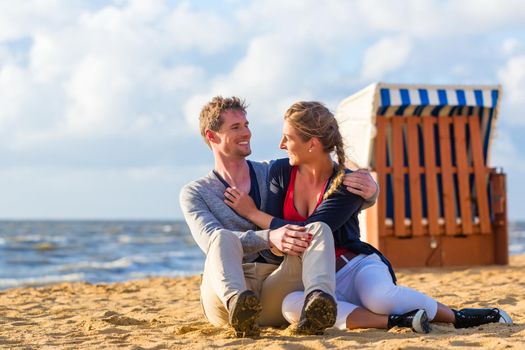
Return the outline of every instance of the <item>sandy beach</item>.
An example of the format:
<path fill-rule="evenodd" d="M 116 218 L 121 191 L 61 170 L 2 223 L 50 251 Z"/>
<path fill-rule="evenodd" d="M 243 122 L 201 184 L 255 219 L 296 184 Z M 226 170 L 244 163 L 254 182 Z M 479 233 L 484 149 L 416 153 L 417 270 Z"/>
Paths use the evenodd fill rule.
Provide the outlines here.
<path fill-rule="evenodd" d="M 0 348 L 29 349 L 61 348 L 68 349 L 161 349 L 170 348 L 203 349 L 215 347 L 253 349 L 337 349 L 357 347 L 361 349 L 436 348 L 523 348 L 525 341 L 525 255 L 511 256 L 510 266 L 500 266 L 436 269 L 403 269 L 398 271 L 399 283 L 416 288 L 453 307 L 475 307 L 498 306 L 506 310 L 514 319 L 515 325 L 493 324 L 471 329 L 455 330 L 451 325 L 433 324 L 433 331 L 428 335 L 419 335 L 407 330 L 393 329 L 389 331 L 377 330 L 342 331 L 331 329 L 323 336 L 290 336 L 286 329 L 263 328 L 260 339 L 236 339 L 230 329 L 213 327 L 204 319 L 199 302 L 199 276 L 184 278 L 157 278 L 106 285 L 93 285 L 85 283 L 65 283 L 36 288 L 19 288 L 0 292 Z"/>

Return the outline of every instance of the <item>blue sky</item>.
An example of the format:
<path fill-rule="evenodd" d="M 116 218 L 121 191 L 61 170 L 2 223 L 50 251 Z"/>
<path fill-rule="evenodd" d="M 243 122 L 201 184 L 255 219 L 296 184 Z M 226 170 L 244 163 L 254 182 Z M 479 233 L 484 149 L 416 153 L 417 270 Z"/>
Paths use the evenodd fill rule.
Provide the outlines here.
<path fill-rule="evenodd" d="M 288 105 L 298 99 L 323 100 L 333 111 L 341 100 L 373 82 L 444 84 L 503 84 L 503 101 L 491 158 L 492 165 L 503 167 L 508 174 L 509 210 L 511 219 L 525 219 L 525 162 L 523 133 L 525 126 L 525 2 L 517 0 L 398 1 L 384 0 L 343 1 L 165 1 L 159 0 L 125 1 L 34 0 L 36 1 L 0 1 L 0 218 L 83 218 L 180 219 L 178 194 L 182 185 L 207 173 L 213 164 L 211 154 L 200 138 L 197 128 L 198 113 L 203 103 L 216 94 L 244 96 L 250 105 L 248 112 L 253 132 L 253 159 L 268 159 L 284 156 L 278 149 L 282 115 Z"/>

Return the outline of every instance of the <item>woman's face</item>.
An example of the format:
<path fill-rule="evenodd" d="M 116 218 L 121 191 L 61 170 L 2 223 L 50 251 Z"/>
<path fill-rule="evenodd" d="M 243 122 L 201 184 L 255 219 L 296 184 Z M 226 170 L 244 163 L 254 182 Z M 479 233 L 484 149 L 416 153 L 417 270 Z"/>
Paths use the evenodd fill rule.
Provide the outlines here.
<path fill-rule="evenodd" d="M 290 165 L 298 165 L 306 162 L 312 157 L 312 153 L 308 151 L 311 150 L 311 142 L 307 141 L 305 142 L 299 135 L 296 129 L 292 126 L 285 120 L 283 128 L 283 135 L 280 144 L 280 149 L 286 150 L 288 154 Z"/>

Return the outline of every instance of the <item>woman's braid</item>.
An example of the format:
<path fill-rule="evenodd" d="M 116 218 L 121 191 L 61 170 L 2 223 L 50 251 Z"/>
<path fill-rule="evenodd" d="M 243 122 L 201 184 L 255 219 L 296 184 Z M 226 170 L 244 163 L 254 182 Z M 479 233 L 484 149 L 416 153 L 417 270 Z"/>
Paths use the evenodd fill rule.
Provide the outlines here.
<path fill-rule="evenodd" d="M 345 167 L 346 157 L 342 137 L 338 129 L 337 123 L 334 118 L 335 125 L 333 137 L 334 137 L 334 146 L 338 164 L 337 168 L 337 172 L 335 177 L 330 186 L 323 196 L 323 199 L 326 199 L 336 191 L 339 186 L 342 182 L 345 174 Z"/>

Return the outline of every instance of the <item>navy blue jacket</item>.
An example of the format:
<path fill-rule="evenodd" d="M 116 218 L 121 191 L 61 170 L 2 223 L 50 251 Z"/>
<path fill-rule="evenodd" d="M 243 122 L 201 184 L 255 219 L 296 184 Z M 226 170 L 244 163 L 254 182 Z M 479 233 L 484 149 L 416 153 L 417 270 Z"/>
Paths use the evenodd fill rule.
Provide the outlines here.
<path fill-rule="evenodd" d="M 324 222 L 331 228 L 334 238 L 335 246 L 346 248 L 357 254 L 378 254 L 388 267 L 395 283 L 396 279 L 390 263 L 376 248 L 367 243 L 360 240 L 360 234 L 358 216 L 362 205 L 364 201 L 361 197 L 347 191 L 345 186 L 341 184 L 333 194 L 322 202 L 306 220 L 301 222 L 289 221 L 283 219 L 283 210 L 286 193 L 290 183 L 292 166 L 289 163 L 288 158 L 283 158 L 275 161 L 270 168 L 268 194 L 266 206 L 263 210 L 274 217 L 271 222 L 270 229 L 276 229 L 287 224 L 294 224 L 303 226 L 315 222 Z M 334 179 L 336 174 L 336 167 L 328 182 L 326 189 L 327 190 Z"/>

